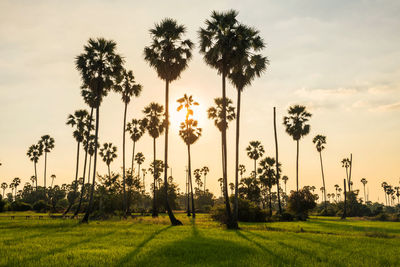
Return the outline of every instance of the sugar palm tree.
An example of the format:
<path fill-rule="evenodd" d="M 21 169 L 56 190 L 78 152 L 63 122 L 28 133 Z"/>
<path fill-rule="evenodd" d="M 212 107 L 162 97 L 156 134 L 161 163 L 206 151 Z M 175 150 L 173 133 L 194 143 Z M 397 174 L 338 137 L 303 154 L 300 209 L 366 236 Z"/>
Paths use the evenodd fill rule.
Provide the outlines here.
<path fill-rule="evenodd" d="M 5 182 L 4 181 L 1 185 L 1 187 L 3 191 L 2 195 L 4 199 L 5 190 L 9 187 L 8 186 L 6 182 Z"/>
<path fill-rule="evenodd" d="M 245 165 L 239 164 L 239 172 L 241 179 L 243 179 L 243 175 L 246 171 L 246 169 Z"/>
<path fill-rule="evenodd" d="M 39 144 L 34 144 L 30 146 L 27 152 L 27 155 L 29 158 L 34 164 L 34 168 L 36 184 L 36 191 L 38 187 L 37 184 L 37 170 L 36 166 L 41 155 L 42 155 L 43 151 L 43 147 Z"/>
<path fill-rule="evenodd" d="M 320 161 L 322 177 L 323 185 L 324 189 L 326 187 L 325 184 L 324 174 L 322 156 L 322 150 L 326 149 L 325 148 L 326 140 L 326 136 L 321 135 L 317 134 L 312 140 L 315 145 L 320 157 Z M 324 196 L 325 200 L 326 201 L 326 191 Z M 326 207 L 326 203 L 325 204 L 325 209 Z"/>
<path fill-rule="evenodd" d="M 222 150 L 222 164 L 225 202 L 227 218 L 227 228 L 236 228 L 238 227 L 237 223 L 232 216 L 227 188 L 228 188 L 227 175 L 227 140 L 226 136 L 227 120 L 227 110 L 228 102 L 226 98 L 226 78 L 234 66 L 242 56 L 243 51 L 240 48 L 242 38 L 237 31 L 239 24 L 236 18 L 238 14 L 235 10 L 231 10 L 226 12 L 219 12 L 213 11 L 210 19 L 205 21 L 206 27 L 204 28 L 200 28 L 199 34 L 200 40 L 200 53 L 203 54 L 205 62 L 217 71 L 222 77 L 222 117 L 221 131 L 222 137 L 222 142 L 221 146 Z"/>
<path fill-rule="evenodd" d="M 140 177 L 140 168 L 143 163 L 144 163 L 145 159 L 145 158 L 142 152 L 138 152 L 135 157 L 135 160 L 138 165 L 138 177 Z M 133 169 L 132 167 L 132 171 L 133 173 Z"/>
<path fill-rule="evenodd" d="M 35 186 L 36 178 L 33 174 L 30 179 L 30 180 L 32 183 L 32 188 Z"/>
<path fill-rule="evenodd" d="M 305 106 L 295 105 L 288 108 L 288 116 L 284 116 L 283 123 L 286 128 L 286 132 L 291 136 L 296 143 L 297 147 L 296 160 L 296 191 L 298 191 L 298 177 L 299 155 L 299 142 L 301 138 L 307 135 L 310 131 L 310 125 L 306 123 L 308 122 L 312 115 L 312 114 L 307 111 Z"/>
<path fill-rule="evenodd" d="M 9 184 L 9 188 L 11 189 L 11 194 L 13 200 L 14 197 L 14 191 L 15 185 L 13 182 Z"/>
<path fill-rule="evenodd" d="M 367 183 L 368 182 L 366 178 L 362 178 L 361 181 L 362 185 L 363 183 L 364 195 L 364 202 L 366 202 L 367 201 L 366 194 L 365 186 Z"/>
<path fill-rule="evenodd" d="M 333 186 L 335 187 L 336 195 L 336 199 L 338 202 L 338 198 L 337 195 L 338 197 L 338 192 L 339 186 L 340 185 L 336 184 Z"/>
<path fill-rule="evenodd" d="M 240 24 L 237 28 L 237 33 L 240 37 L 241 42 L 240 43 L 241 57 L 233 66 L 232 70 L 228 76 L 233 85 L 237 90 L 236 135 L 235 171 L 235 190 L 234 213 L 234 218 L 236 222 L 238 218 L 238 191 L 239 177 L 238 179 L 239 171 L 239 147 L 240 125 L 241 97 L 242 92 L 246 86 L 250 86 L 252 82 L 256 77 L 260 77 L 261 75 L 266 69 L 268 63 L 268 59 L 257 53 L 263 49 L 265 45 L 257 30 Z"/>
<path fill-rule="evenodd" d="M 108 168 L 108 172 L 110 180 L 112 178 L 111 175 L 110 165 L 117 157 L 117 147 L 115 146 L 110 142 L 108 143 L 104 143 L 102 148 L 100 148 L 100 150 L 99 154 L 102 158 L 102 159 L 106 164 Z"/>
<path fill-rule="evenodd" d="M 39 146 L 43 147 L 43 151 L 45 156 L 44 177 L 44 190 L 46 190 L 46 178 L 47 162 L 47 153 L 50 153 L 53 148 L 54 150 L 55 144 L 54 138 L 50 137 L 50 135 L 43 135 L 39 141 Z M 46 191 L 45 192 L 45 198 L 46 196 Z"/>
<path fill-rule="evenodd" d="M 95 182 L 97 162 L 97 147 L 99 126 L 100 106 L 103 99 L 108 93 L 117 83 L 121 76 L 123 59 L 116 52 L 116 43 L 111 40 L 107 40 L 103 38 L 99 38 L 97 39 L 89 39 L 88 44 L 84 46 L 84 53 L 80 54 L 76 59 L 76 67 L 80 73 L 83 83 L 81 87 L 82 89 L 82 95 L 86 103 L 92 108 L 96 109 L 95 145 L 93 178 L 89 200 L 89 206 L 82 221 L 83 222 L 88 222 L 88 219 L 93 207 L 93 197 Z"/>
<path fill-rule="evenodd" d="M 201 170 L 201 171 L 204 176 L 204 194 L 206 191 L 206 179 L 207 175 L 209 172 L 209 168 L 206 166 L 204 166 Z"/>
<path fill-rule="evenodd" d="M 123 167 L 123 198 L 124 198 L 123 205 L 123 210 L 125 213 L 125 217 L 128 210 L 128 200 L 126 194 L 126 182 L 125 159 L 125 147 L 126 127 L 126 123 L 127 107 L 130 102 L 132 97 L 137 97 L 141 94 L 142 86 L 136 82 L 133 73 L 130 69 L 128 72 L 125 68 L 122 71 L 122 78 L 119 84 L 114 87 L 114 91 L 121 93 L 122 97 L 122 100 L 124 104 L 123 127 L 123 143 L 122 147 Z M 132 170 L 133 173 L 133 167 Z"/>
<path fill-rule="evenodd" d="M 388 185 L 387 182 L 382 182 L 381 187 L 382 187 L 384 191 L 386 206 L 388 203 L 387 199 L 387 195 L 386 192 L 387 194 L 387 189 Z"/>
<path fill-rule="evenodd" d="M 346 172 L 346 178 L 349 190 L 350 192 L 350 181 L 349 172 L 349 168 L 351 168 L 351 160 L 349 158 L 345 158 L 340 162 L 342 163 L 342 167 L 345 168 Z"/>
<path fill-rule="evenodd" d="M 191 193 L 192 213 L 192 217 L 195 218 L 196 216 L 195 211 L 195 207 L 193 193 L 192 175 L 191 168 L 191 153 L 190 149 L 193 144 L 198 140 L 201 135 L 202 129 L 198 127 L 198 121 L 189 117 L 193 116 L 193 111 L 192 107 L 199 104 L 191 98 L 193 97 L 185 94 L 183 97 L 178 99 L 177 101 L 179 105 L 177 109 L 179 111 L 185 108 L 186 114 L 185 121 L 180 124 L 180 129 L 179 134 L 182 139 L 185 143 L 187 147 L 188 159 L 188 180 L 190 188 Z M 199 172 L 200 175 L 200 169 Z"/>
<path fill-rule="evenodd" d="M 275 159 L 271 157 L 266 157 L 260 161 L 259 166 L 260 166 L 257 171 L 259 175 L 261 184 L 265 187 L 267 188 L 269 197 L 269 208 L 270 216 L 272 216 L 272 186 L 276 184 L 277 180 L 276 179 L 276 172 L 274 168 L 274 167 L 276 163 Z M 280 165 L 278 162 L 278 169 Z"/>
<path fill-rule="evenodd" d="M 198 190 L 200 191 L 202 186 L 203 186 L 203 182 L 201 180 L 201 170 L 199 169 L 195 169 L 193 173 L 195 177 L 195 182 L 197 185 Z"/>
<path fill-rule="evenodd" d="M 229 182 L 229 187 L 231 191 L 231 195 L 233 195 L 235 188 L 235 184 L 231 182 L 230 184 Z"/>
<path fill-rule="evenodd" d="M 260 141 L 250 141 L 249 145 L 246 149 L 248 157 L 253 160 L 254 160 L 254 177 L 256 177 L 257 167 L 257 160 L 261 157 L 262 157 L 265 151 L 264 152 L 264 148 Z"/>
<path fill-rule="evenodd" d="M 127 128 L 126 131 L 128 132 L 133 143 L 132 158 L 131 167 L 132 171 L 134 168 L 135 152 L 135 148 L 136 142 L 138 142 L 145 132 L 146 131 L 145 127 L 144 120 L 140 119 L 133 119 L 127 124 Z"/>
<path fill-rule="evenodd" d="M 287 177 L 289 176 L 284 175 L 282 178 L 283 183 L 284 181 L 285 189 L 285 196 L 287 194 L 286 187 L 287 182 L 289 178 Z"/>
<path fill-rule="evenodd" d="M 145 115 L 144 122 L 146 129 L 149 134 L 153 139 L 153 162 L 156 162 L 156 139 L 163 133 L 164 129 L 164 120 L 162 120 L 162 117 L 164 109 L 162 105 L 153 102 L 146 106 L 143 111 Z M 153 191 L 153 205 L 152 216 L 157 218 L 158 214 L 156 203 L 156 175 L 155 177 L 156 172 L 154 168 L 153 173 L 154 182 Z"/>
<path fill-rule="evenodd" d="M 164 161 L 165 165 L 164 176 L 164 191 L 165 205 L 172 225 L 179 225 L 183 223 L 176 219 L 169 205 L 168 198 L 168 181 L 167 177 L 168 155 L 169 112 L 169 84 L 174 81 L 180 78 L 181 73 L 188 67 L 188 63 L 192 57 L 191 51 L 194 44 L 188 39 L 183 39 L 187 29 L 183 25 L 179 25 L 174 19 L 166 18 L 149 31 L 152 38 L 152 43 L 144 49 L 145 59 L 149 64 L 152 67 L 156 70 L 158 77 L 165 81 L 165 140 Z"/>
<path fill-rule="evenodd" d="M 17 187 L 20 185 L 21 181 L 19 177 L 15 177 L 13 180 L 14 187 L 15 191 L 15 195 L 17 192 Z"/>
<path fill-rule="evenodd" d="M 53 184 L 55 179 L 56 179 L 56 175 L 54 174 L 53 174 L 49 177 L 52 179 L 51 184 L 51 188 L 53 188 Z"/>

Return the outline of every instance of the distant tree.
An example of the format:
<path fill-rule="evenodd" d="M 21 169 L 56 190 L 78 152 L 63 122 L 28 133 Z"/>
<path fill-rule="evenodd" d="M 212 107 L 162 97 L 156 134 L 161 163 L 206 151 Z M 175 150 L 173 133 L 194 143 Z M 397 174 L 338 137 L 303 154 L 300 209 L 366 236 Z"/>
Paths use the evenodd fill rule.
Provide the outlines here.
<path fill-rule="evenodd" d="M 229 182 L 229 187 L 231 191 L 231 195 L 235 194 L 234 193 L 235 188 L 235 184 L 231 182 L 230 184 Z"/>
<path fill-rule="evenodd" d="M 387 182 L 382 182 L 381 187 L 383 188 L 384 192 L 385 199 L 386 205 L 388 205 L 387 196 L 387 191 L 386 193 L 388 185 Z"/>
<path fill-rule="evenodd" d="M 336 197 L 337 202 L 338 200 L 338 192 L 339 186 L 340 185 L 336 184 L 333 186 L 335 187 L 336 195 L 335 194 Z"/>
<path fill-rule="evenodd" d="M 257 168 L 257 160 L 261 157 L 262 157 L 265 151 L 264 152 L 264 148 L 260 141 L 250 141 L 249 146 L 246 148 L 247 154 L 248 155 L 250 159 L 254 160 L 254 174 L 256 178 Z"/>
<path fill-rule="evenodd" d="M 345 168 L 346 172 L 346 178 L 348 186 L 349 192 L 350 190 L 350 180 L 349 173 L 348 171 L 351 166 L 351 162 L 349 158 L 345 158 L 340 162 L 342 163 L 342 167 Z"/>
<path fill-rule="evenodd" d="M 39 147 L 40 145 L 43 149 L 45 157 L 44 176 L 44 190 L 46 190 L 46 178 L 47 162 L 47 153 L 50 153 L 53 148 L 54 150 L 54 142 L 55 144 L 54 138 L 53 138 L 48 135 L 43 135 L 40 140 L 39 143 Z M 45 192 L 45 198 L 46 196 L 46 191 Z"/>
<path fill-rule="evenodd" d="M 206 179 L 207 175 L 209 172 L 209 168 L 206 166 L 204 166 L 201 170 L 201 172 L 204 176 L 204 194 L 206 191 Z"/>
<path fill-rule="evenodd" d="M 29 158 L 34 164 L 35 177 L 36 187 L 36 191 L 38 187 L 37 182 L 37 170 L 36 166 L 41 155 L 42 155 L 43 151 L 43 147 L 39 144 L 35 144 L 30 146 L 28 150 L 27 155 Z"/>
<path fill-rule="evenodd" d="M 362 178 L 361 181 L 362 185 L 363 183 L 364 195 L 364 202 L 366 203 L 367 202 L 366 193 L 365 186 L 367 183 L 368 182 L 366 178 Z"/>
<path fill-rule="evenodd" d="M 268 192 L 269 200 L 268 199 L 270 216 L 272 216 L 272 186 L 276 184 L 277 180 L 276 179 L 276 172 L 274 168 L 274 167 L 276 163 L 274 158 L 270 157 L 266 157 L 260 161 L 259 166 L 260 166 L 257 171 L 259 175 L 261 184 L 266 188 L 267 188 Z M 278 169 L 279 167 L 280 163 L 279 165 L 278 163 Z"/>
<path fill-rule="evenodd" d="M 284 175 L 282 178 L 283 181 L 285 186 L 285 194 L 287 194 L 286 187 L 287 182 L 289 178 L 287 177 L 289 176 Z"/>
<path fill-rule="evenodd" d="M 13 182 L 9 184 L 9 188 L 11 189 L 11 201 L 13 201 L 14 197 L 15 182 L 14 184 Z"/>
<path fill-rule="evenodd" d="M 310 130 L 310 125 L 306 123 L 308 122 L 312 115 L 312 114 L 307 111 L 305 106 L 295 105 L 288 108 L 288 116 L 283 117 L 283 123 L 286 128 L 286 132 L 292 137 L 294 141 L 296 141 L 297 146 L 296 161 L 296 190 L 299 191 L 298 180 L 298 176 L 299 154 L 299 142 L 301 138 L 309 134 Z"/>
<path fill-rule="evenodd" d="M 99 154 L 102 158 L 102 159 L 106 164 L 108 168 L 108 171 L 109 177 L 111 180 L 111 175 L 110 164 L 115 160 L 113 159 L 117 158 L 117 147 L 115 146 L 110 142 L 108 143 L 104 143 L 102 148 L 100 148 L 100 150 Z"/>
<path fill-rule="evenodd" d="M 51 186 L 52 189 L 54 181 L 56 179 L 56 175 L 54 174 L 53 173 L 50 177 L 52 179 Z"/>
<path fill-rule="evenodd" d="M 135 160 L 138 165 L 138 177 L 140 177 L 140 168 L 143 163 L 144 163 L 145 159 L 145 158 L 142 152 L 138 152 L 135 157 Z M 132 171 L 133 173 L 133 169 L 132 167 Z"/>
<path fill-rule="evenodd" d="M 135 152 L 135 148 L 136 142 L 140 140 L 141 136 L 142 137 L 146 130 L 145 120 L 137 119 L 133 119 L 127 124 L 127 128 L 126 131 L 129 132 L 131 140 L 133 141 L 132 159 L 131 166 L 132 171 L 134 168 Z"/>
<path fill-rule="evenodd" d="M 326 149 L 325 148 L 326 140 L 326 136 L 320 135 L 316 135 L 313 139 L 313 143 L 314 143 L 319 154 L 320 158 L 321 171 L 322 175 L 323 186 L 325 189 L 325 183 L 323 166 L 322 157 L 322 150 Z M 326 202 L 326 193 L 324 190 L 324 192 L 325 202 Z M 325 209 L 326 207 L 326 203 L 325 204 Z"/>
<path fill-rule="evenodd" d="M 245 165 L 239 164 L 239 173 L 241 177 L 241 179 L 243 179 L 243 175 L 246 171 L 246 169 Z"/>
<path fill-rule="evenodd" d="M 34 187 L 35 186 L 36 178 L 34 175 L 32 176 L 31 176 L 30 180 L 32 183 L 32 187 Z"/>
<path fill-rule="evenodd" d="M 8 186 L 6 182 L 3 182 L 1 185 L 1 187 L 3 191 L 2 196 L 3 196 L 3 200 L 4 198 L 5 191 L 8 187 Z"/>

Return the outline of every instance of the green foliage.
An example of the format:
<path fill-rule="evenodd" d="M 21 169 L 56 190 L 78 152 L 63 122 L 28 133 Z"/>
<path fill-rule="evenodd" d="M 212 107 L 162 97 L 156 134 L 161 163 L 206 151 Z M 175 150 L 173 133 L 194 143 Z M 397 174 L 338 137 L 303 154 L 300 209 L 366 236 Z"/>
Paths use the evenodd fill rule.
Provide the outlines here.
<path fill-rule="evenodd" d="M 238 198 L 238 217 L 239 221 L 246 222 L 265 222 L 267 217 L 267 212 L 259 207 L 251 201 L 244 199 Z M 225 206 L 220 204 L 214 206 L 211 210 L 210 214 L 213 219 L 222 223 L 225 224 L 227 219 L 226 214 Z M 233 197 L 231 197 L 231 201 L 233 201 Z"/>
<path fill-rule="evenodd" d="M 19 201 L 15 201 L 11 203 L 11 207 L 12 211 L 27 211 L 32 209 L 32 206 L 30 204 L 23 202 Z"/>
<path fill-rule="evenodd" d="M 288 199 L 288 205 L 287 207 L 288 211 L 295 215 L 298 219 L 303 220 L 307 218 L 308 216 L 308 212 L 316 207 L 316 198 L 314 194 L 310 191 L 308 187 L 304 187 L 297 192 L 298 191 L 293 191 L 290 195 Z"/>
<path fill-rule="evenodd" d="M 48 207 L 46 204 L 47 203 L 43 200 L 38 200 L 40 201 L 36 201 L 33 205 L 33 210 L 37 212 L 45 212 Z"/>

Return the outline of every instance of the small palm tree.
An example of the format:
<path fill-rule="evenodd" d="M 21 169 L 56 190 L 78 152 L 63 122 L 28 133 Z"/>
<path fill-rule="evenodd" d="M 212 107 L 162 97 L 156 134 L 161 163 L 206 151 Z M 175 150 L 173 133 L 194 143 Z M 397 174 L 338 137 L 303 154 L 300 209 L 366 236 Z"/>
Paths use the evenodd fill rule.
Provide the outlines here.
<path fill-rule="evenodd" d="M 235 184 L 231 182 L 230 184 L 229 182 L 229 187 L 231 191 L 231 195 L 233 195 L 235 187 Z"/>
<path fill-rule="evenodd" d="M 364 195 L 364 202 L 366 203 L 367 202 L 366 193 L 365 186 L 368 182 L 366 178 L 362 178 L 361 181 L 362 185 L 363 183 Z"/>
<path fill-rule="evenodd" d="M 296 143 L 297 147 L 296 160 L 296 191 L 298 191 L 298 177 L 299 155 L 299 142 L 301 138 L 307 135 L 310 131 L 310 125 L 306 123 L 308 122 L 312 115 L 312 114 L 307 111 L 305 106 L 295 105 L 288 108 L 288 116 L 284 116 L 283 123 L 286 128 L 286 132 L 291 136 Z"/>
<path fill-rule="evenodd" d="M 9 184 L 9 188 L 11 189 L 11 194 L 13 200 L 14 197 L 14 191 L 15 185 L 13 182 Z"/>
<path fill-rule="evenodd" d="M 19 177 L 15 177 L 13 180 L 14 187 L 15 191 L 15 195 L 17 192 L 17 187 L 20 185 L 21 181 Z"/>
<path fill-rule="evenodd" d="M 202 180 L 201 179 L 201 170 L 199 169 L 195 169 L 193 173 L 195 177 L 195 182 L 197 185 L 198 190 L 200 191 L 203 184 Z"/>
<path fill-rule="evenodd" d="M 1 185 L 1 188 L 3 191 L 2 195 L 4 199 L 5 190 L 9 187 L 8 186 L 6 182 L 5 182 L 4 181 Z"/>
<path fill-rule="evenodd" d="M 110 142 L 108 143 L 104 143 L 102 148 L 100 148 L 100 150 L 99 154 L 102 158 L 102 159 L 106 164 L 108 168 L 109 179 L 113 178 L 111 176 L 110 164 L 115 160 L 113 159 L 117 158 L 117 147 L 115 146 Z"/>
<path fill-rule="evenodd" d="M 144 48 L 145 59 L 151 67 L 155 68 L 158 75 L 161 79 L 165 81 L 165 141 L 164 161 L 165 163 L 164 178 L 164 191 L 165 205 L 172 225 L 181 225 L 182 223 L 176 219 L 169 205 L 168 198 L 168 181 L 167 177 L 168 155 L 169 112 L 169 84 L 173 81 L 179 79 L 182 72 L 188 67 L 188 63 L 192 57 L 191 51 L 194 44 L 188 39 L 183 39 L 186 29 L 183 25 L 179 25 L 174 19 L 166 18 L 150 30 L 152 41 L 151 45 Z"/>
<path fill-rule="evenodd" d="M 322 150 L 326 149 L 325 148 L 326 140 L 326 136 L 321 135 L 317 135 L 313 138 L 313 142 L 315 145 L 320 157 L 320 161 L 322 176 L 323 186 L 325 189 L 325 183 L 323 166 L 322 157 Z M 326 191 L 325 193 L 325 203 L 326 201 Z M 325 204 L 325 209 L 326 207 L 326 202 Z"/>
<path fill-rule="evenodd" d="M 239 172 L 241 179 L 243 179 L 243 175 L 246 171 L 246 169 L 245 165 L 239 164 Z"/>
<path fill-rule="evenodd" d="M 143 163 L 144 163 L 145 159 L 145 158 L 142 152 L 138 152 L 135 157 L 135 160 L 138 165 L 138 177 L 140 177 L 140 168 Z M 133 169 L 132 170 L 133 172 Z"/>
<path fill-rule="evenodd" d="M 32 183 L 32 187 L 34 187 L 35 186 L 36 178 L 34 175 L 32 176 L 31 176 L 30 180 Z"/>
<path fill-rule="evenodd" d="M 186 111 L 186 116 L 185 121 L 180 124 L 180 129 L 179 134 L 182 139 L 185 143 L 187 147 L 188 159 L 188 180 L 190 188 L 191 193 L 192 211 L 192 217 L 195 218 L 195 207 L 193 193 L 192 177 L 191 166 L 191 153 L 190 149 L 193 144 L 198 140 L 201 135 L 202 129 L 198 127 L 198 123 L 197 120 L 191 119 L 190 116 L 193 116 L 193 111 L 192 106 L 199 104 L 193 100 L 192 96 L 187 96 L 186 94 L 181 98 L 176 101 L 180 104 L 177 109 L 179 111 L 184 108 Z M 199 174 L 200 176 L 200 169 Z"/>
<path fill-rule="evenodd" d="M 206 166 L 204 166 L 201 170 L 201 171 L 204 176 L 204 194 L 206 191 L 206 179 L 207 175 L 209 172 L 209 168 Z"/>
<path fill-rule="evenodd" d="M 126 215 L 128 207 L 128 200 L 126 194 L 126 182 L 125 159 L 125 147 L 126 127 L 126 123 L 127 107 L 130 102 L 132 97 L 137 97 L 141 94 L 142 86 L 136 83 L 134 76 L 132 71 L 128 71 L 125 69 L 123 69 L 122 74 L 122 78 L 119 84 L 114 87 L 114 91 L 121 93 L 122 97 L 122 100 L 124 104 L 123 127 L 123 144 L 122 148 L 123 152 L 122 151 L 123 163 L 123 194 L 124 200 L 123 205 L 123 209 Z M 133 172 L 133 167 L 132 170 Z"/>
<path fill-rule="evenodd" d="M 138 142 L 145 132 L 146 131 L 145 126 L 145 121 L 140 119 L 133 119 L 127 124 L 127 128 L 126 130 L 130 135 L 130 137 L 133 143 L 132 158 L 131 167 L 132 171 L 134 168 L 135 152 L 135 148 L 136 142 Z"/>
<path fill-rule="evenodd" d="M 51 184 L 51 188 L 53 188 L 53 184 L 55 179 L 56 179 L 56 175 L 54 174 L 53 173 L 50 177 L 52 180 Z"/>
<path fill-rule="evenodd" d="M 287 182 L 289 178 L 287 177 L 289 176 L 284 175 L 282 178 L 283 181 L 285 186 L 285 196 L 287 194 L 286 187 Z"/>
<path fill-rule="evenodd" d="M 256 177 L 257 167 L 257 160 L 261 157 L 262 157 L 265 151 L 264 152 L 264 148 L 260 141 L 250 141 L 249 146 L 246 148 L 247 154 L 248 155 L 250 159 L 254 160 L 254 177 Z"/>
<path fill-rule="evenodd" d="M 345 158 L 340 162 L 342 163 L 342 167 L 345 168 L 346 172 L 346 178 L 349 189 L 350 192 L 350 180 L 349 173 L 348 171 L 350 167 L 351 169 L 351 162 L 349 158 Z"/>
<path fill-rule="evenodd" d="M 386 206 L 387 204 L 387 193 L 386 195 L 387 191 L 386 193 L 388 185 L 387 182 L 382 182 L 381 187 L 382 187 L 384 191 Z"/>
<path fill-rule="evenodd" d="M 259 173 L 260 179 L 261 184 L 268 190 L 269 199 L 268 204 L 269 202 L 269 208 L 270 216 L 272 216 L 272 186 L 276 184 L 277 180 L 276 179 L 276 172 L 274 168 L 274 167 L 276 163 L 275 159 L 271 157 L 266 157 L 260 161 L 259 167 L 257 171 Z M 279 169 L 280 164 L 277 164 Z"/>
<path fill-rule="evenodd" d="M 36 185 L 36 191 L 37 189 L 37 170 L 36 166 L 41 155 L 42 155 L 43 151 L 43 147 L 39 144 L 35 144 L 30 146 L 27 152 L 27 155 L 29 158 L 34 164 L 35 177 Z"/>
<path fill-rule="evenodd" d="M 336 199 L 338 202 L 338 196 L 337 198 L 338 194 L 338 189 L 340 188 L 338 184 L 335 184 L 334 187 L 335 187 L 336 195 Z"/>
<path fill-rule="evenodd" d="M 162 119 L 162 115 L 164 110 L 163 106 L 157 103 L 153 102 L 146 106 L 143 111 L 145 115 L 145 118 L 143 122 L 148 133 L 153 139 L 153 163 L 156 162 L 156 139 L 163 133 L 164 129 L 164 122 Z M 158 214 L 156 202 L 156 175 L 155 177 L 156 172 L 154 168 L 153 173 L 154 182 L 153 191 L 153 205 L 152 216 L 157 218 Z"/>
<path fill-rule="evenodd" d="M 46 190 L 46 179 L 47 161 L 47 153 L 50 153 L 53 148 L 54 150 L 55 144 L 54 138 L 50 137 L 50 135 L 45 135 L 43 136 L 42 136 L 39 142 L 39 146 L 43 147 L 43 149 L 45 157 L 44 177 L 44 190 Z M 45 198 L 46 196 L 46 191 L 45 193 Z"/>

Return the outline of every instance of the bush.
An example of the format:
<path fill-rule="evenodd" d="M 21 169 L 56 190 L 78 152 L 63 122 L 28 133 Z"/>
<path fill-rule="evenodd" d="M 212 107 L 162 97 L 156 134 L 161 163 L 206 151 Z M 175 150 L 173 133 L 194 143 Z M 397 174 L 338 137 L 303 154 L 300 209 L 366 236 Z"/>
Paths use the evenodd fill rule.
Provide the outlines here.
<path fill-rule="evenodd" d="M 224 224 L 227 223 L 228 219 L 226 215 L 226 209 L 225 204 L 218 204 L 213 207 L 210 212 L 211 218 L 216 221 L 220 222 Z"/>
<path fill-rule="evenodd" d="M 293 191 L 289 197 L 288 202 L 288 208 L 289 212 L 293 214 L 297 219 L 302 220 L 306 220 L 308 216 L 308 212 L 316 207 L 316 199 L 315 195 L 311 193 L 308 187 L 304 187 L 297 192 L 298 191 Z"/>
<path fill-rule="evenodd" d="M 294 219 L 293 215 L 287 212 L 283 212 L 279 219 L 281 221 L 293 221 Z"/>
<path fill-rule="evenodd" d="M 5 211 L 5 207 L 7 203 L 6 201 L 0 198 L 0 212 L 1 212 Z"/>
<path fill-rule="evenodd" d="M 48 206 L 44 200 L 40 200 L 36 201 L 33 205 L 33 210 L 37 212 L 45 212 L 48 207 Z"/>
<path fill-rule="evenodd" d="M 32 206 L 30 204 L 23 202 L 19 201 L 15 201 L 11 203 L 11 207 L 13 211 L 27 211 L 32 209 Z"/>

